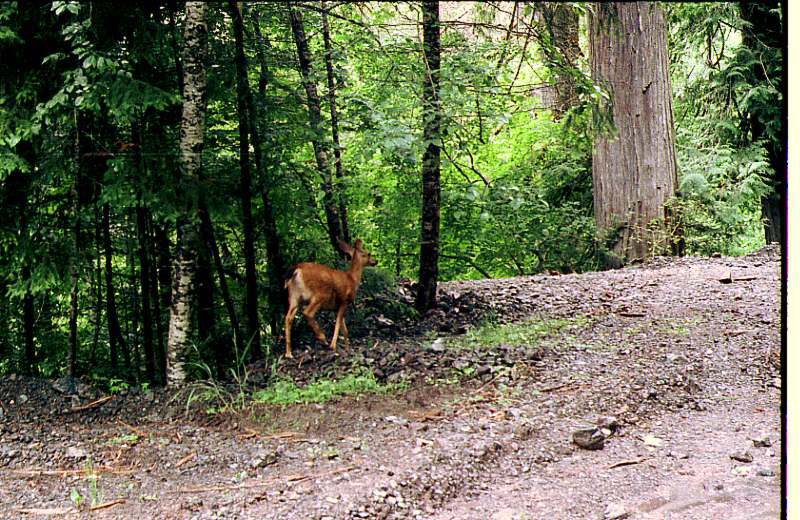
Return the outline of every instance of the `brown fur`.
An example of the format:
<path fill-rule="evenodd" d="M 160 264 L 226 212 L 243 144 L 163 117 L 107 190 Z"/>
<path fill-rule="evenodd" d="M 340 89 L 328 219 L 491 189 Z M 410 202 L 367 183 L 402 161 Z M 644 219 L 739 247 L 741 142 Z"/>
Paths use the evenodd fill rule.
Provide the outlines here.
<path fill-rule="evenodd" d="M 349 332 L 344 321 L 344 316 L 347 306 L 353 302 L 360 282 L 363 269 L 366 265 L 376 265 L 377 263 L 363 247 L 362 240 L 357 240 L 354 248 L 340 240 L 339 245 L 343 252 L 351 257 L 351 265 L 347 271 L 336 270 L 324 265 L 313 263 L 302 263 L 295 265 L 284 285 L 288 292 L 288 309 L 285 320 L 286 358 L 292 358 L 291 345 L 291 327 L 297 310 L 301 304 L 306 306 L 302 312 L 318 341 L 328 344 L 324 333 L 315 319 L 315 315 L 320 309 L 338 311 L 330 348 L 335 352 L 339 332 L 342 328 L 346 347 L 349 351 Z"/>

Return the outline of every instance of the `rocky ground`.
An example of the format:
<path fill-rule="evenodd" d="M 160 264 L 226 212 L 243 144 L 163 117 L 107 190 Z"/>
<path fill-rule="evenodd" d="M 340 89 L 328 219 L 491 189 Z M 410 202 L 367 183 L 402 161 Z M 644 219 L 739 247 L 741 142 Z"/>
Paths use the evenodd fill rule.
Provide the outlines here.
<path fill-rule="evenodd" d="M 319 376 L 336 377 L 357 367 L 371 371 L 380 381 L 404 385 L 394 393 L 344 398 L 322 404 L 247 407 L 242 413 L 209 415 L 186 405 L 187 393 L 139 392 L 108 396 L 79 383 L 4 376 L 0 386 L 0 517 L 11 518 L 87 514 L 103 518 L 246 518 L 615 519 L 773 519 L 780 514 L 780 260 L 774 248 L 747 257 L 662 259 L 622 270 L 577 275 L 532 277 L 442 284 L 443 307 L 415 323 L 370 316 L 374 334 L 356 341 L 349 355 L 335 358 L 322 349 L 298 349 L 298 361 L 277 367 L 300 384 Z M 484 319 L 518 324 L 525 340 L 502 342 L 486 349 L 470 342 Z M 251 372 L 246 389 L 266 384 L 266 370 Z"/>

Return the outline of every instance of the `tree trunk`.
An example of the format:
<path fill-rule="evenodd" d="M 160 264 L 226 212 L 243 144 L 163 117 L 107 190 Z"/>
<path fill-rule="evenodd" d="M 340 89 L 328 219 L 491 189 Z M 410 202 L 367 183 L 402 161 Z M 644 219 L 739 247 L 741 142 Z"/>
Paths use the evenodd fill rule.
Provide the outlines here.
<path fill-rule="evenodd" d="M 158 267 L 158 288 L 159 294 L 158 298 L 160 308 L 166 310 L 170 309 L 171 305 L 172 278 L 171 267 L 172 261 L 170 251 L 170 242 L 166 230 L 160 225 L 154 225 L 154 239 L 157 251 L 156 255 Z M 166 384 L 167 369 L 166 338 L 161 338 L 159 342 L 159 348 L 156 354 L 156 361 L 160 380 L 162 384 Z M 159 323 L 162 321 L 162 316 L 160 311 L 158 314 Z M 164 335 L 162 331 L 159 335 Z"/>
<path fill-rule="evenodd" d="M 153 382 L 159 385 L 164 384 L 160 370 L 161 360 L 164 350 L 164 334 L 162 316 L 162 309 L 159 299 L 157 264 L 157 259 L 155 251 L 155 243 L 154 224 L 152 216 L 152 212 L 148 212 L 148 217 L 146 225 L 147 237 L 147 250 L 149 269 L 149 278 L 148 282 L 149 298 L 152 305 L 152 320 L 155 327 L 154 358 L 154 378 Z"/>
<path fill-rule="evenodd" d="M 99 207 L 95 199 L 94 204 L 94 225 L 95 231 L 94 235 L 95 255 L 96 262 L 94 272 L 92 276 L 94 283 L 93 291 L 94 295 L 94 330 L 92 344 L 89 359 L 90 366 L 94 368 L 96 364 L 96 358 L 97 350 L 99 345 L 100 333 L 102 326 L 102 263 L 101 240 L 101 223 Z"/>
<path fill-rule="evenodd" d="M 666 42 L 666 28 L 661 8 L 655 3 L 646 2 L 597 4 L 590 20 L 590 55 L 593 80 L 610 88 L 613 98 L 613 118 L 618 134 L 614 137 L 600 137 L 595 140 L 593 155 L 594 208 L 598 231 L 606 237 L 611 254 L 608 262 L 611 266 L 644 259 L 651 255 L 670 254 L 673 236 L 669 236 L 665 203 L 675 195 L 677 182 L 671 90 Z"/>
<path fill-rule="evenodd" d="M 167 352 L 167 379 L 169 385 L 181 385 L 185 380 L 185 355 L 191 344 L 192 291 L 196 266 L 198 239 L 196 222 L 202 165 L 202 153 L 204 140 L 206 73 L 204 64 L 207 37 L 206 16 L 206 3 L 191 1 L 186 3 L 183 46 L 182 53 L 184 96 L 181 126 L 180 155 L 181 173 L 178 188 L 183 197 L 178 229 L 178 252 L 175 270 L 176 282 L 173 289 Z"/>
<path fill-rule="evenodd" d="M 115 296 L 115 290 L 113 280 L 113 271 L 112 267 L 113 253 L 112 244 L 110 236 L 110 207 L 108 203 L 103 204 L 103 242 L 105 257 L 106 312 L 109 341 L 111 366 L 113 374 L 119 374 L 119 366 L 118 362 L 119 354 L 119 350 L 121 350 L 127 360 L 127 350 L 118 319 Z"/>
<path fill-rule="evenodd" d="M 342 237 L 345 242 L 351 243 L 344 188 L 342 184 L 344 176 L 339 136 L 338 117 L 336 98 L 336 84 L 333 67 L 332 46 L 325 1 L 321 0 L 322 23 L 328 93 L 328 97 L 331 119 L 331 130 L 333 142 L 334 163 L 336 176 L 338 185 L 336 190 L 339 198 L 339 214 L 341 221 L 341 227 Z"/>
<path fill-rule="evenodd" d="M 132 376 L 135 381 L 139 381 L 142 363 L 141 340 L 139 332 L 140 321 L 141 315 L 140 311 L 139 296 L 137 289 L 137 278 L 135 246 L 136 239 L 131 235 L 126 235 L 126 262 L 129 267 L 128 282 L 128 292 L 130 304 L 130 311 L 126 325 L 126 333 L 132 353 Z M 135 212 L 131 210 L 128 215 L 131 224 L 135 226 Z"/>
<path fill-rule="evenodd" d="M 140 277 L 140 294 L 142 317 L 143 342 L 146 380 L 152 383 L 156 381 L 155 359 L 153 343 L 153 327 L 150 302 L 150 258 L 148 252 L 148 237 L 147 228 L 148 212 L 138 200 L 136 211 L 137 216 L 138 252 L 140 267 L 139 273 Z"/>
<path fill-rule="evenodd" d="M 416 309 L 422 313 L 435 306 L 438 277 L 438 268 L 440 225 L 440 156 L 441 134 L 441 110 L 439 97 L 440 49 L 439 1 L 424 1 L 423 6 L 423 40 L 425 71 L 425 78 L 423 92 L 423 116 L 425 149 L 422 168 L 422 209 L 419 284 L 416 299 Z"/>
<path fill-rule="evenodd" d="M 216 375 L 221 374 L 224 369 L 225 357 L 225 350 L 217 329 L 217 320 L 214 296 L 214 288 L 213 273 L 209 248 L 205 246 L 202 220 L 202 216 L 199 227 L 201 241 L 198 245 L 196 280 L 195 286 L 197 307 L 197 330 L 200 343 L 206 345 L 214 355 L 216 362 Z M 201 214 L 206 211 L 201 201 Z"/>
<path fill-rule="evenodd" d="M 208 252 L 213 258 L 219 282 L 220 290 L 229 319 L 233 333 L 235 345 L 238 353 L 244 353 L 244 342 L 234 304 L 229 289 L 224 269 L 217 244 L 212 221 L 206 207 L 202 207 L 200 211 L 200 224 L 201 234 L 205 246 Z M 223 349 L 223 342 L 218 342 L 215 346 L 217 347 L 215 351 L 217 365 L 219 370 L 229 362 L 230 358 L 228 349 Z"/>
<path fill-rule="evenodd" d="M 770 80 L 763 55 L 766 52 L 778 52 L 785 40 L 784 23 L 777 11 L 781 6 L 777 0 L 759 1 L 740 0 L 739 7 L 742 19 L 751 24 L 743 29 L 742 42 L 760 59 L 751 65 L 751 73 L 756 81 L 765 84 Z M 767 244 L 774 242 L 783 243 L 786 226 L 785 195 L 787 172 L 787 159 L 785 145 L 785 125 L 781 125 L 779 139 L 769 140 L 765 144 L 773 174 L 770 185 L 773 191 L 762 197 L 762 217 L 764 224 L 765 239 Z M 749 114 L 750 126 L 753 143 L 764 138 L 767 122 L 761 121 L 757 114 Z M 779 71 L 768 70 L 770 74 L 780 75 Z M 778 77 L 771 80 L 775 82 L 783 80 Z"/>
<path fill-rule="evenodd" d="M 268 275 L 269 283 L 269 316 L 271 329 L 274 337 L 278 336 L 282 330 L 285 298 L 283 284 L 283 276 L 286 270 L 286 266 L 281 249 L 273 207 L 269 191 L 272 181 L 265 167 L 266 154 L 260 137 L 265 132 L 259 132 L 259 125 L 266 125 L 265 110 L 267 101 L 266 88 L 270 78 L 270 74 L 264 52 L 265 42 L 260 30 L 257 10 L 253 9 L 253 25 L 257 43 L 257 54 L 259 61 L 258 106 L 253 108 L 250 113 L 254 115 L 253 133 L 253 140 L 256 159 L 256 171 L 262 187 L 261 192 L 262 203 L 264 208 L 264 224 L 266 243 L 266 250 L 269 263 Z M 274 340 L 273 344 L 278 345 Z"/>
<path fill-rule="evenodd" d="M 577 96 L 575 76 L 571 73 L 569 69 L 577 66 L 577 60 L 582 55 L 579 44 L 579 18 L 578 13 L 572 5 L 555 2 L 543 2 L 537 6 L 550 37 L 551 46 L 543 46 L 545 54 L 548 61 L 554 65 L 555 71 L 556 104 L 553 111 L 556 118 L 559 118 L 577 102 Z"/>
<path fill-rule="evenodd" d="M 36 353 L 34 339 L 34 300 L 31 291 L 27 289 L 23 299 L 23 330 L 25 350 L 24 362 L 25 370 L 28 374 L 34 374 L 37 370 L 37 366 Z M 26 262 L 23 266 L 22 271 L 22 279 L 29 283 L 31 275 L 30 268 Z"/>
<path fill-rule="evenodd" d="M 251 179 L 249 142 L 251 123 L 250 119 L 252 100 L 248 103 L 250 93 L 247 75 L 247 62 L 244 50 L 244 29 L 242 16 L 236 2 L 231 0 L 229 4 L 233 21 L 234 36 L 236 53 L 237 105 L 240 152 L 240 196 L 242 201 L 246 291 L 245 304 L 247 320 L 246 338 L 252 360 L 262 357 L 259 326 L 257 282 L 255 264 L 254 235 L 251 204 Z M 261 150 L 255 150 L 256 155 Z"/>
<path fill-rule="evenodd" d="M 291 25 L 297 50 L 299 65 L 303 83 L 307 96 L 308 111 L 310 124 L 313 135 L 312 143 L 318 168 L 322 177 L 323 203 L 327 222 L 329 238 L 333 248 L 338 254 L 342 254 L 338 245 L 338 241 L 342 236 L 340 225 L 340 218 L 333 190 L 333 185 L 326 144 L 322 127 L 322 119 L 320 99 L 313 79 L 311 59 L 307 38 L 304 29 L 302 15 L 296 8 L 290 8 Z"/>

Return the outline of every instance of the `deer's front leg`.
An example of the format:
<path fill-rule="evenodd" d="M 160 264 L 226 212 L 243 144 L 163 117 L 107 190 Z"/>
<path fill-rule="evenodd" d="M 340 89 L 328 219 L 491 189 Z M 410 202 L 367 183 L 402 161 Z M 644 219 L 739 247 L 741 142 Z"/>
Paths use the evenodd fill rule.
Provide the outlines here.
<path fill-rule="evenodd" d="M 336 345 L 340 328 L 343 323 L 344 314 L 347 307 L 343 305 L 339 307 L 336 319 L 333 335 L 332 341 L 330 347 L 335 353 L 336 350 Z"/>

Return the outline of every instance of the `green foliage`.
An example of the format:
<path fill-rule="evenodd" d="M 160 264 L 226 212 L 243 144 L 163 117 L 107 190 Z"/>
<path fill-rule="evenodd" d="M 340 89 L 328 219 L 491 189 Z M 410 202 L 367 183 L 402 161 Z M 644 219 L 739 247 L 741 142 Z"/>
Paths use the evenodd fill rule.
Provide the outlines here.
<path fill-rule="evenodd" d="M 278 378 L 270 387 L 253 393 L 253 399 L 255 403 L 266 404 L 285 405 L 301 403 L 323 403 L 341 396 L 356 396 L 368 393 L 385 394 L 402 388 L 401 384 L 382 384 L 377 381 L 372 373 L 367 371 L 348 374 L 340 379 L 319 379 L 300 388 L 290 379 Z"/>
<path fill-rule="evenodd" d="M 587 318 L 577 317 L 571 320 L 556 319 L 546 320 L 534 319 L 518 323 L 500 324 L 488 322 L 479 327 L 470 330 L 462 336 L 456 336 L 448 340 L 448 344 L 455 348 L 478 349 L 490 349 L 501 344 L 534 346 L 539 344 L 541 340 L 569 328 L 583 326 L 588 322 Z"/>

